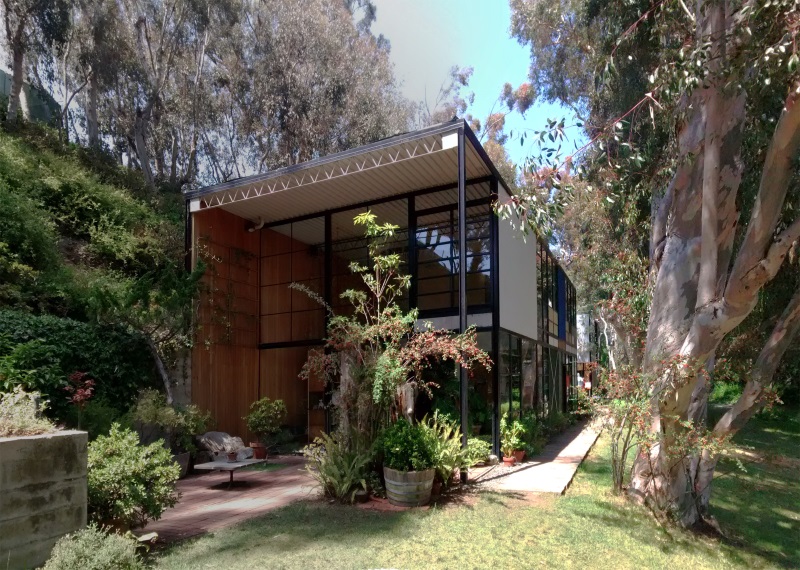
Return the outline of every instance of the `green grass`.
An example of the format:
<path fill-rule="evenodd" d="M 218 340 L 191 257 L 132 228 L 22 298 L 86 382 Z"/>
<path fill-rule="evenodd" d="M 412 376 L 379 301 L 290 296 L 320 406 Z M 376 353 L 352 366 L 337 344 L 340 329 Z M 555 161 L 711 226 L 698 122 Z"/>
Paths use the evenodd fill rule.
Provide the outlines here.
<path fill-rule="evenodd" d="M 271 463 L 270 462 L 266 463 L 257 464 L 247 467 L 243 468 L 242 471 L 252 471 L 269 472 L 278 470 L 286 466 L 286 464 L 276 463 Z"/>
<path fill-rule="evenodd" d="M 765 456 L 763 461 L 743 461 L 745 472 L 731 460 L 721 461 L 712 494 L 713 513 L 732 538 L 776 565 L 796 568 L 800 566 L 800 459 L 800 412 L 780 413 L 750 421 L 734 440 L 743 449 L 757 450 Z"/>
<path fill-rule="evenodd" d="M 176 546 L 154 558 L 155 567 L 166 569 L 246 567 L 261 568 L 484 568 L 493 567 L 556 568 L 764 568 L 800 566 L 800 517 L 800 483 L 796 474 L 769 464 L 748 467 L 748 473 L 735 472 L 732 461 L 722 464 L 713 499 L 713 508 L 725 530 L 735 537 L 735 541 L 722 541 L 658 525 L 646 512 L 609 492 L 608 444 L 602 439 L 583 465 L 566 497 L 543 497 L 531 503 L 509 495 L 483 493 L 476 498 L 424 511 L 381 513 L 321 502 L 300 502 L 235 527 Z M 741 435 L 741 443 L 761 439 L 787 449 L 800 442 L 800 426 L 769 420 L 758 420 Z"/>

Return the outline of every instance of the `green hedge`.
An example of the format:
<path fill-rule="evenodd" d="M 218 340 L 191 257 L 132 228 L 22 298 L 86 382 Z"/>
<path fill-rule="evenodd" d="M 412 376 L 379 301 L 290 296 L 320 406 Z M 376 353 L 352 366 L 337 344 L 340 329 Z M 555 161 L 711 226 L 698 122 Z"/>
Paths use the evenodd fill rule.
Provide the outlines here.
<path fill-rule="evenodd" d="M 15 310 L 0 310 L 0 390 L 6 391 L 19 384 L 29 391 L 39 391 L 49 400 L 51 417 L 63 421 L 68 417 L 70 407 L 64 387 L 70 374 L 76 371 L 88 372 L 96 382 L 94 398 L 108 403 L 122 413 L 135 401 L 138 391 L 147 387 L 158 387 L 159 383 L 153 362 L 144 339 L 120 327 L 101 326 L 48 315 L 37 315 Z"/>

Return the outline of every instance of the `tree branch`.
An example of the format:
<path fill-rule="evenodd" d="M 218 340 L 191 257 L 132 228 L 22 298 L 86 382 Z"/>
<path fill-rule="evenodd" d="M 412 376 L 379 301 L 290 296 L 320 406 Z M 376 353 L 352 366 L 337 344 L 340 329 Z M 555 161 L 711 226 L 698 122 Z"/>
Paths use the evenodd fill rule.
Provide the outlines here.
<path fill-rule="evenodd" d="M 794 162 L 800 148 L 800 104 L 798 104 L 798 94 L 800 83 L 795 83 L 791 88 L 768 149 L 763 167 L 759 190 L 752 212 L 745 237 L 734 264 L 725 292 L 726 299 L 733 304 L 746 304 L 758 291 L 753 289 L 748 273 L 768 259 L 773 264 L 783 245 L 788 251 L 788 244 L 772 239 L 782 212 L 789 182 L 794 173 Z M 789 227 L 796 232 L 796 223 Z"/>

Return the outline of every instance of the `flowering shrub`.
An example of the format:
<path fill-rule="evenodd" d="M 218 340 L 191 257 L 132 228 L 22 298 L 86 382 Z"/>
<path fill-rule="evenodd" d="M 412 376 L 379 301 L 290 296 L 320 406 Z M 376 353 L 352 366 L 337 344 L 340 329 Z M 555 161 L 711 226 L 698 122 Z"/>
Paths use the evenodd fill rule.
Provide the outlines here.
<path fill-rule="evenodd" d="M 634 453 L 647 457 L 656 446 L 661 446 L 668 460 L 668 465 L 653 465 L 651 470 L 654 475 L 661 470 L 680 469 L 686 458 L 702 453 L 721 453 L 728 442 L 727 438 L 715 436 L 701 423 L 674 416 L 662 415 L 662 421 L 671 423 L 671 436 L 667 441 L 661 432 L 655 433 L 651 430 L 651 417 L 652 394 L 659 390 L 672 394 L 686 385 L 699 374 L 706 374 L 703 367 L 678 356 L 659 362 L 650 372 L 643 372 L 640 367 L 626 365 L 613 370 L 600 369 L 600 381 L 594 393 L 595 397 L 585 402 L 611 438 L 612 484 L 615 492 L 623 492 L 627 471 L 632 467 L 630 459 Z"/>

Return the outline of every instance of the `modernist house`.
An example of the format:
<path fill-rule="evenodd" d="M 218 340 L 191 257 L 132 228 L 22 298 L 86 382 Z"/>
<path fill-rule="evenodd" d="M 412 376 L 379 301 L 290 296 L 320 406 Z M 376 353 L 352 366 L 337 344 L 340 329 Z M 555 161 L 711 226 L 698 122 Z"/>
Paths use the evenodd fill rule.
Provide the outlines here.
<path fill-rule="evenodd" d="M 310 349 L 321 345 L 325 334 L 326 310 L 302 293 L 287 286 L 296 281 L 315 291 L 336 310 L 347 310 L 339 294 L 360 284 L 360 279 L 347 268 L 352 260 L 367 260 L 367 242 L 352 218 L 370 209 L 380 221 L 399 225 L 395 246 L 413 283 L 404 304 L 419 308 L 420 319 L 454 331 L 475 324 L 481 344 L 496 364 L 490 372 L 481 370 L 472 375 L 450 373 L 433 405 L 462 410 L 463 426 L 471 432 L 491 435 L 496 449 L 499 414 L 533 408 L 544 414 L 568 408 L 570 388 L 576 380 L 576 291 L 546 246 L 530 236 L 525 241 L 519 231 L 493 214 L 492 203 L 512 195 L 471 129 L 461 119 L 452 121 L 281 169 L 220 184 L 187 193 L 187 248 L 191 248 L 191 263 L 206 263 L 205 288 L 199 313 L 199 332 L 191 362 L 191 400 L 214 414 L 219 429 L 246 437 L 243 418 L 252 402 L 264 396 L 283 399 L 289 411 L 288 423 L 298 433 L 312 437 L 326 428 L 325 389 L 321 382 L 302 381 L 297 377 Z"/>

